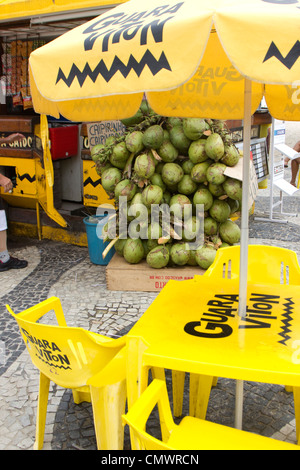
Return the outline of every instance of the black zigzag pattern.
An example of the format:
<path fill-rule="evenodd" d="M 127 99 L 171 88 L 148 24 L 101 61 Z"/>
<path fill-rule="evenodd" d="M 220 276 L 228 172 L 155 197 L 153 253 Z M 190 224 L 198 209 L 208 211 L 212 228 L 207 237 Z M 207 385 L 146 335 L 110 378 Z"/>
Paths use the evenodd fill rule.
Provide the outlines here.
<path fill-rule="evenodd" d="M 66 367 L 62 365 L 58 365 L 54 363 L 44 360 L 39 354 L 36 354 L 37 358 L 46 364 L 51 367 L 54 367 L 58 369 L 71 370 L 73 369 L 69 366 Z"/>
<path fill-rule="evenodd" d="M 158 61 L 149 50 L 147 50 L 139 63 L 131 54 L 127 66 L 116 55 L 110 68 L 108 69 L 102 58 L 93 71 L 87 62 L 82 72 L 74 63 L 67 77 L 60 67 L 59 69 L 56 82 L 56 85 L 61 79 L 69 88 L 72 84 L 76 77 L 77 78 L 81 88 L 88 76 L 94 83 L 97 80 L 98 76 L 102 76 L 106 82 L 109 82 L 114 75 L 119 71 L 120 71 L 125 79 L 131 71 L 134 70 L 138 77 L 139 77 L 147 65 L 154 77 L 161 69 L 172 70 L 163 51 Z"/>
<path fill-rule="evenodd" d="M 84 181 L 83 185 L 84 187 L 88 185 L 89 184 L 90 184 L 94 187 L 98 186 L 101 182 L 101 178 L 95 181 L 94 181 L 89 177 Z"/>
<path fill-rule="evenodd" d="M 36 180 L 36 176 L 34 175 L 31 177 L 27 172 L 26 174 L 20 175 L 18 173 L 18 178 L 20 181 L 24 181 L 22 180 L 26 179 L 30 182 L 32 183 L 33 182 Z"/>
<path fill-rule="evenodd" d="M 290 338 L 291 337 L 287 334 L 293 331 L 290 329 L 293 318 L 291 315 L 293 312 L 294 306 L 293 308 L 294 302 L 290 299 L 292 298 L 286 298 L 287 303 L 283 304 L 286 308 L 284 309 L 286 313 L 282 315 L 282 320 L 283 326 L 281 327 L 282 331 L 283 332 L 278 334 L 284 339 L 278 342 L 281 344 L 286 345 L 286 343 Z"/>
<path fill-rule="evenodd" d="M 268 60 L 273 57 L 277 58 L 281 63 L 289 69 L 291 69 L 297 60 L 300 56 L 300 42 L 298 39 L 287 55 L 284 57 L 277 47 L 273 41 L 272 42 L 268 50 L 263 62 L 267 61 Z"/>

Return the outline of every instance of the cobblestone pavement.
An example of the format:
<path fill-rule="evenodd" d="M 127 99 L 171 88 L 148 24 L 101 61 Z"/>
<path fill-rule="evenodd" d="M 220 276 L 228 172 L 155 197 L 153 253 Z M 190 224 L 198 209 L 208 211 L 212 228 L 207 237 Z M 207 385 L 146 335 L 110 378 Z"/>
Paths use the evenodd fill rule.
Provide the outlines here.
<path fill-rule="evenodd" d="M 33 305 L 53 295 L 61 299 L 67 322 L 71 326 L 80 326 L 90 330 L 111 336 L 124 334 L 130 327 L 145 311 L 158 294 L 152 293 L 110 291 L 106 290 L 105 267 L 93 265 L 90 261 L 87 248 L 72 246 L 56 242 L 18 239 L 10 243 L 10 253 L 28 260 L 29 264 L 26 269 L 18 271 L 10 271 L 0 274 L 0 446 L 0 450 L 32 449 L 35 432 L 35 419 L 38 391 L 38 372 L 32 365 L 15 323 L 7 314 L 5 307 L 6 302 L 17 312 Z M 293 398 L 282 386 L 246 382 L 244 396 L 244 429 L 295 443 L 295 428 Z M 47 418 L 44 449 L 52 450 L 77 449 L 96 449 L 91 407 L 89 403 L 74 405 L 71 392 L 53 385 L 50 393 Z M 265 214 L 269 206 L 269 194 L 268 190 L 260 190 L 256 203 L 255 212 L 250 221 L 250 243 L 257 243 L 280 246 L 294 249 L 300 260 L 300 220 L 296 217 L 289 217 L 289 224 L 265 222 L 254 219 Z M 209 405 L 207 419 L 232 426 L 234 421 L 235 382 L 219 378 L 217 386 L 213 389 Z M 288 211 L 299 213 L 300 201 L 299 191 L 293 198 L 287 198 Z M 127 431 L 125 437 L 125 449 L 131 448 Z M 187 399 L 183 410 L 187 412 Z"/>

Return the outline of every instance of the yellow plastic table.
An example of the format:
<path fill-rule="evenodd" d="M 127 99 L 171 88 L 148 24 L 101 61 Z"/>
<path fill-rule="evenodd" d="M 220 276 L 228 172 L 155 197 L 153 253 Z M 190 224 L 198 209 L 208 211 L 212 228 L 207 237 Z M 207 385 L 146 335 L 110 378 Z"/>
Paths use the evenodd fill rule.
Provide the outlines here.
<path fill-rule="evenodd" d="M 239 285 L 237 280 L 215 279 L 196 276 L 193 280 L 181 281 L 169 281 L 148 309 L 129 332 L 127 341 L 128 355 L 127 378 L 129 407 L 146 387 L 149 367 L 154 371 L 154 376 L 161 377 L 163 368 L 178 371 L 182 371 L 200 375 L 203 398 L 201 414 L 205 416 L 213 377 L 223 377 L 233 379 L 287 385 L 293 387 L 297 434 L 299 438 L 300 410 L 300 292 L 299 286 L 248 284 L 247 293 L 247 316 L 242 318 L 238 314 L 238 299 Z"/>

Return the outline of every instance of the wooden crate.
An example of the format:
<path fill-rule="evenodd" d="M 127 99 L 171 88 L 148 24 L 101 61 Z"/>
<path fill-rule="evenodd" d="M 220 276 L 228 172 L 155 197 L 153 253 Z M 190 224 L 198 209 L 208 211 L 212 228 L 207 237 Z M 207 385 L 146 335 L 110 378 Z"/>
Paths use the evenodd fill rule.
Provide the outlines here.
<path fill-rule="evenodd" d="M 125 259 L 117 254 L 115 254 L 109 263 L 106 268 L 106 281 L 108 290 L 123 291 L 150 292 L 159 292 L 169 280 L 184 280 L 191 279 L 196 275 L 203 275 L 206 271 L 196 266 L 168 267 L 160 269 L 156 269 L 150 268 L 146 261 L 141 262 L 135 265 L 126 263 Z"/>

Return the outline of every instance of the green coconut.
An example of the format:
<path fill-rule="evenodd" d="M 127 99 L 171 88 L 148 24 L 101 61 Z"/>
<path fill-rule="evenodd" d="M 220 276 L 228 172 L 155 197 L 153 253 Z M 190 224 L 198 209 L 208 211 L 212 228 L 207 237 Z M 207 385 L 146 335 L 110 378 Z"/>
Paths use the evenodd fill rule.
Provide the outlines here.
<path fill-rule="evenodd" d="M 213 133 L 207 138 L 205 146 L 205 151 L 209 158 L 210 158 L 215 161 L 216 161 L 220 160 L 223 156 L 225 150 L 223 141 L 221 137 L 218 133 Z"/>
<path fill-rule="evenodd" d="M 211 162 L 205 161 L 206 162 L 199 163 L 195 165 L 194 166 L 191 171 L 191 174 L 190 174 L 193 181 L 197 183 L 203 183 L 207 181 L 207 179 L 206 174 Z"/>
<path fill-rule="evenodd" d="M 212 196 L 219 197 L 225 194 L 224 188 L 223 188 L 222 184 L 209 183 L 208 187 L 209 191 L 214 195 Z"/>
<path fill-rule="evenodd" d="M 106 147 L 102 144 L 98 144 L 94 146 L 93 146 L 90 151 L 92 160 L 96 162 L 99 156 L 100 151 Z"/>
<path fill-rule="evenodd" d="M 154 248 L 147 254 L 146 261 L 149 266 L 155 269 L 160 269 L 166 266 L 167 266 L 170 257 L 168 248 L 164 246 L 158 246 Z"/>
<path fill-rule="evenodd" d="M 157 149 L 162 145 L 164 137 L 164 132 L 161 126 L 159 125 L 153 125 L 149 127 L 148 127 L 143 134 L 143 143 L 146 148 L 155 149 Z"/>
<path fill-rule="evenodd" d="M 104 190 L 108 193 L 109 193 L 113 192 L 117 183 L 121 181 L 122 175 L 121 171 L 118 168 L 112 167 L 104 171 L 101 178 L 101 184 Z"/>
<path fill-rule="evenodd" d="M 211 217 L 205 217 L 204 222 L 204 231 L 205 235 L 209 236 L 216 235 L 218 232 L 218 224 L 216 220 Z"/>
<path fill-rule="evenodd" d="M 136 157 L 134 165 L 134 170 L 137 175 L 139 178 L 148 179 L 155 173 L 155 162 L 153 157 L 148 153 L 142 153 Z"/>
<path fill-rule="evenodd" d="M 177 159 L 178 155 L 178 149 L 176 149 L 172 143 L 168 140 L 164 140 L 161 146 L 158 148 L 157 152 L 161 158 L 164 162 L 173 162 Z"/>
<path fill-rule="evenodd" d="M 242 182 L 236 179 L 232 178 L 227 178 L 225 182 L 223 184 L 223 188 L 228 197 L 234 200 L 241 201 L 242 199 Z"/>
<path fill-rule="evenodd" d="M 127 179 L 120 181 L 115 187 L 115 191 L 114 191 L 116 200 L 120 198 L 118 197 L 126 197 L 129 202 L 134 196 L 137 190 L 137 185 L 132 181 L 128 179 Z"/>
<path fill-rule="evenodd" d="M 183 177 L 178 184 L 178 189 L 179 193 L 186 195 L 190 195 L 194 193 L 196 190 L 198 186 L 197 185 L 192 179 L 190 175 L 184 175 Z"/>
<path fill-rule="evenodd" d="M 212 195 L 208 189 L 204 188 L 199 188 L 194 194 L 193 198 L 193 202 L 194 206 L 199 205 L 203 205 L 204 207 L 204 211 L 208 211 L 212 205 L 214 200 Z"/>
<path fill-rule="evenodd" d="M 126 146 L 129 151 L 129 152 L 137 154 L 138 153 L 142 151 L 144 147 L 143 142 L 143 133 L 140 131 L 134 131 L 132 132 L 126 136 L 125 140 Z"/>
<path fill-rule="evenodd" d="M 226 170 L 227 166 L 222 163 L 218 162 L 210 165 L 208 169 L 207 168 L 206 177 L 208 182 L 213 184 L 220 185 L 224 183 L 227 177 L 223 174 Z"/>
<path fill-rule="evenodd" d="M 209 211 L 210 216 L 215 220 L 220 223 L 224 222 L 229 218 L 231 213 L 231 209 L 228 203 L 224 200 L 215 199 Z"/>
<path fill-rule="evenodd" d="M 162 171 L 162 178 L 165 184 L 169 185 L 167 186 L 177 185 L 180 181 L 183 178 L 184 174 L 182 167 L 176 163 L 166 163 L 163 168 Z"/>
<path fill-rule="evenodd" d="M 189 147 L 191 143 L 191 140 L 187 138 L 183 130 L 183 126 L 175 126 L 170 129 L 169 134 L 171 143 L 177 148 L 181 154 L 187 155 Z"/>
<path fill-rule="evenodd" d="M 195 257 L 198 264 L 202 269 L 208 269 L 212 264 L 213 263 L 216 256 L 217 250 L 213 247 L 209 245 L 205 245 L 196 250 Z"/>
<path fill-rule="evenodd" d="M 225 145 L 225 152 L 221 160 L 224 164 L 230 167 L 232 167 L 236 165 L 239 161 L 240 157 L 238 149 L 233 144 L 231 145 Z"/>
<path fill-rule="evenodd" d="M 157 173 L 155 173 L 151 176 L 150 180 L 153 185 L 156 185 L 162 188 L 163 192 L 164 191 L 166 190 L 166 186 L 162 179 L 162 178 L 161 174 Z"/>
<path fill-rule="evenodd" d="M 208 156 L 205 151 L 206 139 L 200 139 L 192 142 L 189 148 L 188 153 L 190 161 L 195 164 L 203 162 L 207 160 Z"/>
<path fill-rule="evenodd" d="M 95 163 L 96 170 L 99 175 L 102 176 L 105 170 L 106 170 L 113 167 L 112 166 L 110 163 L 111 162 L 101 163 L 98 159 Z"/>
<path fill-rule="evenodd" d="M 173 196 L 172 196 L 169 204 L 170 206 L 170 212 L 173 213 L 175 217 L 181 220 L 185 219 L 186 220 L 191 217 L 192 213 L 192 205 L 190 199 L 185 195 L 181 194 L 177 194 Z"/>
<path fill-rule="evenodd" d="M 114 146 L 113 149 L 110 159 L 111 164 L 117 168 L 121 169 L 125 169 L 126 163 L 130 155 L 130 153 L 126 146 L 125 141 L 122 141 Z"/>
<path fill-rule="evenodd" d="M 166 121 L 166 125 L 169 132 L 173 127 L 179 126 L 182 126 L 182 119 L 177 117 L 168 117 Z"/>
<path fill-rule="evenodd" d="M 124 258 L 128 263 L 132 264 L 136 264 L 140 262 L 143 259 L 144 255 L 144 250 L 143 245 L 141 239 L 134 239 L 128 238 L 124 244 L 123 253 Z"/>
<path fill-rule="evenodd" d="M 229 205 L 231 209 L 231 214 L 235 213 L 236 212 L 240 209 L 240 204 L 238 200 L 234 200 L 228 197 L 226 200 L 226 201 Z"/>
<path fill-rule="evenodd" d="M 158 245 L 158 240 L 152 239 L 154 240 L 150 239 L 146 241 L 147 243 L 146 242 L 148 252 L 149 252 L 156 247 L 160 245 Z"/>
<path fill-rule="evenodd" d="M 164 141 L 169 140 L 170 140 L 169 131 L 167 129 L 163 129 L 164 133 Z"/>
<path fill-rule="evenodd" d="M 220 236 L 223 242 L 227 243 L 231 245 L 239 242 L 240 240 L 240 229 L 238 225 L 229 219 L 224 222 L 220 224 L 219 231 Z"/>
<path fill-rule="evenodd" d="M 187 243 L 176 243 L 171 246 L 170 252 L 170 256 L 173 263 L 177 265 L 182 266 L 187 264 L 190 256 L 189 253 L 189 248 Z"/>
<path fill-rule="evenodd" d="M 115 251 L 121 256 L 123 256 L 123 252 L 126 240 L 127 239 L 118 239 L 114 246 L 115 247 Z"/>
<path fill-rule="evenodd" d="M 156 185 L 149 185 L 143 190 L 142 195 L 142 200 L 144 204 L 148 207 L 151 207 L 152 204 L 160 204 L 162 200 L 163 196 L 163 191 L 161 187 Z"/>
<path fill-rule="evenodd" d="M 189 250 L 189 258 L 187 264 L 187 265 L 192 266 L 196 266 L 198 265 L 196 260 L 195 255 L 196 251 L 194 250 Z"/>
<path fill-rule="evenodd" d="M 194 164 L 191 160 L 187 160 L 182 163 L 182 168 L 185 174 L 190 175 L 192 169 L 194 165 Z"/>
<path fill-rule="evenodd" d="M 183 128 L 184 132 L 188 139 L 195 141 L 195 140 L 200 139 L 204 132 L 208 130 L 209 130 L 209 126 L 205 120 L 204 119 L 196 118 L 186 118 L 184 119 L 183 120 Z"/>

